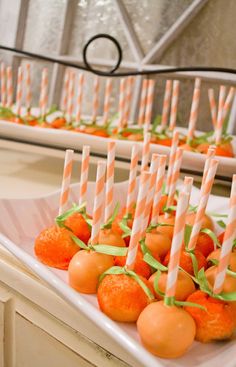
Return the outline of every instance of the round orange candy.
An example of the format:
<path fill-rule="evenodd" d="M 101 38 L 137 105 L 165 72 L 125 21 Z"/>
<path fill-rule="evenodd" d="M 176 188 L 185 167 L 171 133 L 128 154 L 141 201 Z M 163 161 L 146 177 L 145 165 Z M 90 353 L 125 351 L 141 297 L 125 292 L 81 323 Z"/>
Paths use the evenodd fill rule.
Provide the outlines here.
<path fill-rule="evenodd" d="M 113 256 L 97 253 L 94 251 L 81 250 L 74 256 L 70 262 L 68 270 L 69 279 L 69 283 L 71 287 L 78 291 L 82 293 L 89 294 L 95 294 L 97 290 L 100 275 L 108 269 L 114 265 Z"/>
<path fill-rule="evenodd" d="M 157 137 L 156 144 L 157 144 L 165 146 L 171 147 L 172 143 L 172 138 L 165 137 L 167 138 L 163 139 L 158 139 Z"/>
<path fill-rule="evenodd" d="M 216 145 L 216 153 L 215 151 L 216 156 L 233 157 L 234 157 L 234 155 L 232 145 L 231 143 L 221 143 L 223 144 Z M 199 145 L 198 144 L 197 151 L 201 153 L 206 154 L 210 145 L 209 143 L 203 143 Z"/>
<path fill-rule="evenodd" d="M 223 292 L 226 293 L 236 292 L 236 278 L 229 274 L 226 274 L 225 279 L 223 285 Z M 206 270 L 205 274 L 208 281 L 210 287 L 212 288 L 215 282 L 215 278 L 217 273 L 217 266 L 212 266 Z"/>
<path fill-rule="evenodd" d="M 138 319 L 137 324 L 137 329 L 143 344 L 148 351 L 157 356 L 163 358 L 176 358 L 182 356 L 187 351 L 194 341 L 196 330 L 194 319 L 183 309 L 175 306 L 166 306 L 162 300 L 149 305 L 143 310 Z"/>
<path fill-rule="evenodd" d="M 99 244 L 105 244 L 110 246 L 125 247 L 126 245 L 124 240 L 119 233 L 113 230 L 113 228 L 109 229 L 101 229 L 99 233 Z"/>
<path fill-rule="evenodd" d="M 167 226 L 159 226 L 158 229 L 158 233 L 161 233 L 168 236 L 172 239 L 174 230 L 175 216 L 171 215 L 167 218 L 165 218 L 165 215 L 160 215 L 158 219 L 158 222 L 161 224 L 167 224 Z"/>
<path fill-rule="evenodd" d="M 162 227 L 158 227 L 157 229 L 152 231 L 153 232 L 146 233 L 145 239 L 145 243 L 148 248 L 151 252 L 155 258 L 157 254 L 160 258 L 162 258 L 167 254 L 171 247 L 171 239 L 168 235 L 164 233 L 160 233 L 158 229 Z"/>
<path fill-rule="evenodd" d="M 134 279 L 129 276 L 124 274 L 115 275 L 106 275 L 100 284 L 98 288 L 97 296 L 100 309 L 109 317 L 114 320 L 120 322 L 136 322 L 141 312 L 150 302 L 149 298 L 139 284 Z M 141 278 L 146 285 L 151 289 L 151 286 L 145 278 Z"/>
<path fill-rule="evenodd" d="M 187 251 L 183 250 L 182 249 L 180 256 L 180 260 L 179 264 L 181 268 L 182 268 L 188 273 L 191 275 L 194 275 L 194 271 L 193 266 L 192 259 L 190 255 Z M 207 265 L 207 263 L 206 259 L 202 253 L 200 251 L 196 250 L 194 252 L 198 265 L 198 270 L 200 270 L 202 268 L 206 269 Z M 166 266 L 168 266 L 170 258 L 170 250 L 164 259 L 163 264 Z"/>
<path fill-rule="evenodd" d="M 192 148 L 189 144 L 185 143 L 186 144 L 183 144 L 179 147 L 185 151 L 194 151 L 193 146 Z"/>
<path fill-rule="evenodd" d="M 207 258 L 207 260 L 211 267 L 212 264 L 210 260 L 212 259 L 219 260 L 220 258 L 220 254 L 221 250 L 222 249 L 218 248 L 210 254 Z M 236 252 L 232 252 L 230 255 L 229 266 L 232 271 L 236 272 Z"/>
<path fill-rule="evenodd" d="M 135 262 L 134 269 L 135 273 L 147 279 L 150 277 L 151 273 L 151 269 L 149 265 L 143 260 L 143 255 L 141 251 L 142 250 L 138 250 Z M 124 266 L 126 262 L 126 257 L 124 256 L 119 256 L 115 257 L 115 265 L 118 266 Z M 158 258 L 157 260 L 159 260 Z"/>
<path fill-rule="evenodd" d="M 65 126 L 66 122 L 66 119 L 62 117 L 60 117 L 56 118 L 51 124 L 51 127 L 58 129 Z"/>
<path fill-rule="evenodd" d="M 211 297 L 205 293 L 201 291 L 196 291 L 191 295 L 187 298 L 187 302 L 191 302 L 196 303 L 205 307 L 206 311 L 196 307 L 185 307 L 186 311 L 192 316 L 195 321 L 196 325 L 196 340 L 200 341 L 205 343 L 217 340 L 225 340 L 230 338 L 234 332 L 234 328 L 235 324 L 232 311 L 231 306 L 224 302 L 217 299 Z"/>
<path fill-rule="evenodd" d="M 176 284 L 175 299 L 179 301 L 185 301 L 189 295 L 191 295 L 195 290 L 195 286 L 193 281 L 189 275 L 180 270 L 179 270 Z M 161 274 L 158 282 L 158 286 L 161 292 L 165 293 L 167 281 L 167 272 L 162 272 L 162 274 Z M 157 273 L 153 273 L 149 279 L 149 281 L 153 286 L 154 288 L 154 281 Z M 156 298 L 158 299 L 162 299 L 162 298 L 159 294 L 155 292 Z"/>
<path fill-rule="evenodd" d="M 91 235 L 91 230 L 89 226 L 84 218 L 81 213 L 74 213 L 68 217 L 65 221 L 65 225 L 69 228 L 70 228 L 73 233 L 80 239 L 85 243 L 87 244 L 89 239 Z"/>
<path fill-rule="evenodd" d="M 71 237 L 71 232 L 65 228 L 61 228 L 54 226 L 45 229 L 39 234 L 35 240 L 35 245 L 34 250 L 37 257 L 41 262 L 49 266 L 61 269 L 67 269 L 70 261 L 76 252 L 77 253 L 80 249 L 74 242 Z"/>
<path fill-rule="evenodd" d="M 197 237 L 196 249 L 200 251 L 206 258 L 214 249 L 214 243 L 213 241 L 208 234 L 200 232 L 198 238 Z"/>
<path fill-rule="evenodd" d="M 203 217 L 202 223 L 201 227 L 202 229 L 207 228 L 213 231 L 214 231 L 214 225 L 212 220 L 209 216 L 205 214 Z M 186 220 L 186 224 L 193 226 L 195 220 L 196 214 L 197 213 L 192 212 L 188 214 L 187 213 Z"/>

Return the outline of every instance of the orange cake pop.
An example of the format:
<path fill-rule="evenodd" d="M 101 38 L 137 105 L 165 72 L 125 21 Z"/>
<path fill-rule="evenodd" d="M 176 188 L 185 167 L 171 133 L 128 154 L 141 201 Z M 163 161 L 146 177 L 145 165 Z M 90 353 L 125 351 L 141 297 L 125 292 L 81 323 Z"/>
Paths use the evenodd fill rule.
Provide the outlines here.
<path fill-rule="evenodd" d="M 88 224 L 81 213 L 77 212 L 75 213 L 74 213 L 67 218 L 66 219 L 64 223 L 66 227 L 70 229 L 75 235 L 85 243 L 87 244 L 89 239 L 91 235 L 91 230 Z"/>
<path fill-rule="evenodd" d="M 171 247 L 171 239 L 169 235 L 165 234 L 159 232 L 159 226 L 158 228 L 146 233 L 145 238 L 145 243 L 147 247 L 155 258 L 157 254 L 160 258 L 166 257 L 164 256 L 167 254 Z"/>
<path fill-rule="evenodd" d="M 143 255 L 141 250 L 138 250 L 137 255 L 135 261 L 134 269 L 135 273 L 147 279 L 150 277 L 151 273 L 151 269 L 149 265 L 143 260 Z M 115 256 L 114 264 L 117 266 L 124 266 L 126 262 L 126 257 L 124 256 L 117 256 L 116 258 Z M 156 257 L 157 261 L 158 260 L 160 259 Z"/>
<path fill-rule="evenodd" d="M 71 232 L 65 228 L 61 228 L 54 226 L 48 228 L 44 230 L 36 237 L 34 250 L 36 255 L 41 262 L 49 266 L 61 269 L 67 269 L 70 261 L 72 258 L 80 249 L 71 238 Z"/>
<path fill-rule="evenodd" d="M 190 255 L 187 250 L 182 250 L 180 254 L 180 267 L 184 269 L 185 271 L 191 275 L 194 275 L 194 271 L 192 259 Z M 206 269 L 207 267 L 207 263 L 206 259 L 203 254 L 199 251 L 195 249 L 194 254 L 197 261 L 198 266 L 198 270 L 200 270 L 202 268 Z M 170 250 L 164 259 L 163 264 L 166 266 L 168 266 L 170 259 Z"/>

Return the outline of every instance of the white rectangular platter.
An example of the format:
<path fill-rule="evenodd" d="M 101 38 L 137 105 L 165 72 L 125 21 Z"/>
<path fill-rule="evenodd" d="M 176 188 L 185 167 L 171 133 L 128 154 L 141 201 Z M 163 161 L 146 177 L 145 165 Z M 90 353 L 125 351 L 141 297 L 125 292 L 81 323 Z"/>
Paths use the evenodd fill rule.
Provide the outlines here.
<path fill-rule="evenodd" d="M 33 144 L 38 144 L 50 147 L 69 148 L 81 151 L 84 144 L 85 145 L 90 145 L 92 153 L 102 155 L 106 155 L 107 143 L 110 139 L 81 133 L 47 128 L 43 128 L 20 125 L 2 120 L 0 120 L 0 137 L 13 139 L 26 142 Z M 202 172 L 205 160 L 205 155 L 197 153 L 189 152 L 185 151 L 184 154 L 182 168 L 195 172 Z M 217 175 L 229 178 L 236 172 L 236 158 L 218 157 L 219 161 L 219 165 Z M 116 154 L 117 158 L 129 159 L 130 157 L 132 146 L 136 143 L 142 149 L 142 142 L 135 142 L 124 140 L 116 140 Z M 151 144 L 151 153 L 169 154 L 171 148 L 164 146 L 155 144 Z M 232 142 L 235 154 L 236 154 L 236 137 L 234 137 Z M 183 131 L 184 129 L 179 129 Z"/>
<path fill-rule="evenodd" d="M 145 350 L 140 343 L 136 328 L 134 324 L 123 324 L 115 323 L 104 315 L 99 309 L 95 295 L 83 295 L 76 292 L 70 288 L 67 282 L 67 272 L 47 267 L 37 261 L 34 255 L 34 239 L 42 229 L 53 224 L 53 221 L 58 211 L 59 191 L 43 197 L 28 199 L 0 199 L 0 243 L 50 286 L 53 290 L 76 309 L 80 313 L 90 320 L 99 327 L 101 333 L 106 333 L 110 337 L 112 342 L 107 348 L 110 352 L 114 354 L 113 345 L 117 345 L 123 353 L 117 356 L 129 363 L 132 361 L 132 367 L 192 367 L 196 366 L 201 367 L 222 367 L 223 364 L 228 367 L 235 367 L 235 356 L 236 338 L 228 342 L 205 344 L 195 342 L 187 354 L 181 358 L 173 360 L 163 360 L 155 357 Z M 226 198 L 211 196 L 208 207 L 208 211 L 213 211 L 221 213 L 227 213 L 228 203 L 228 199 Z M 124 199 L 126 196 L 127 182 L 115 184 L 114 202 L 120 202 L 121 206 L 124 205 Z M 88 212 L 91 213 L 94 191 L 95 187 L 94 183 L 90 183 L 88 190 Z M 71 202 L 76 202 L 78 198 L 79 185 L 72 185 L 71 196 Z M 194 187 L 191 199 L 193 205 L 198 203 L 199 195 L 199 190 Z"/>

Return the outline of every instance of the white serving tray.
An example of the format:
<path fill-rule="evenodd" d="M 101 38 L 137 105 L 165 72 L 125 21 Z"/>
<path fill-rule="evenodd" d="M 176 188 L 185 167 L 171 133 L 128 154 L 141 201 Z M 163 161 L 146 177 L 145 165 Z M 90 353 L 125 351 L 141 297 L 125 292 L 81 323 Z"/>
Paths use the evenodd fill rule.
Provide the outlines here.
<path fill-rule="evenodd" d="M 0 137 L 10 138 L 15 140 L 28 142 L 32 144 L 38 144 L 50 147 L 70 148 L 77 150 L 82 150 L 83 145 L 90 145 L 92 153 L 106 155 L 107 143 L 110 139 L 81 133 L 55 129 L 34 127 L 17 124 L 2 120 L 0 120 Z M 185 169 L 196 172 L 202 172 L 205 160 L 205 155 L 197 153 L 189 152 L 185 151 L 184 154 L 182 168 Z M 217 175 L 229 178 L 236 172 L 236 158 L 218 157 L 220 163 L 217 171 Z M 141 151 L 143 143 L 124 140 L 116 140 L 116 154 L 117 158 L 121 158 L 130 159 L 132 147 L 135 143 L 139 146 Z M 151 143 L 151 153 L 169 154 L 171 148 Z M 236 155 L 236 136 L 233 139 L 233 146 Z M 185 131 L 187 129 L 179 128 L 179 130 Z"/>
<path fill-rule="evenodd" d="M 229 342 L 225 343 L 219 343 L 203 344 L 195 342 L 187 354 L 181 358 L 173 360 L 163 360 L 155 357 L 143 348 L 139 341 L 139 338 L 134 324 L 127 324 L 115 323 L 104 315 L 99 309 L 95 295 L 83 295 L 78 293 L 69 287 L 67 283 L 67 272 L 47 267 L 42 264 L 35 258 L 33 249 L 34 239 L 41 230 L 46 227 L 51 225 L 58 211 L 59 191 L 43 197 L 28 199 L 0 199 L 0 243 L 35 273 L 44 281 L 58 294 L 87 318 L 100 327 L 101 333 L 106 333 L 112 339 L 112 343 L 107 348 L 110 352 L 114 354 L 113 345 L 119 345 L 125 353 L 117 356 L 129 363 L 131 359 L 137 362 L 132 366 L 155 367 L 191 367 L 195 366 L 202 367 L 222 367 L 222 363 L 228 367 L 235 367 L 235 338 Z M 208 210 L 227 214 L 228 202 L 227 198 L 211 196 L 209 201 Z M 114 202 L 119 201 L 123 206 L 127 188 L 127 182 L 115 184 L 114 197 Z M 71 196 L 71 201 L 75 202 L 78 196 L 79 188 L 79 184 L 72 185 Z M 194 187 L 192 195 L 191 202 L 193 205 L 198 203 L 199 195 L 199 190 Z M 88 198 L 93 198 L 95 186 L 94 183 L 90 183 L 88 189 Z M 92 205 L 92 200 L 88 200 L 88 212 L 91 213 Z"/>

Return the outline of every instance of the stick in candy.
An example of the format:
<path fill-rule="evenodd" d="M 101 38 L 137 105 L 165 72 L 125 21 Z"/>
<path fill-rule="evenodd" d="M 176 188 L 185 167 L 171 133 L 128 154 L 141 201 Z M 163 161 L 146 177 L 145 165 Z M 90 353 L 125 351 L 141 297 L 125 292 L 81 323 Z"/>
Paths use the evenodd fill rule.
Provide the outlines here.
<path fill-rule="evenodd" d="M 41 87 L 40 98 L 40 102 L 41 116 L 44 118 L 46 114 L 47 105 L 48 101 L 48 69 L 46 68 L 44 68 L 42 72 Z"/>
<path fill-rule="evenodd" d="M 225 232 L 221 249 L 220 257 L 215 280 L 213 291 L 216 294 L 220 293 L 223 289 L 224 282 L 226 274 L 226 272 L 229 262 L 234 240 L 236 236 L 236 175 L 233 175 L 232 185 L 231 189 L 230 204 L 228 223 Z"/>
<path fill-rule="evenodd" d="M 116 144 L 114 141 L 110 141 L 108 144 L 107 168 L 107 170 L 106 189 L 105 204 L 105 222 L 106 224 L 112 214 L 113 195 L 114 187 L 114 179 L 115 159 L 115 152 Z"/>
<path fill-rule="evenodd" d="M 73 157 L 74 151 L 72 150 L 66 150 L 64 165 L 63 175 L 61 191 L 59 207 L 59 215 L 63 214 L 67 209 L 69 194 L 71 177 L 72 169 Z"/>
<path fill-rule="evenodd" d="M 89 166 L 90 154 L 90 146 L 83 146 L 82 158 L 81 167 L 80 187 L 79 201 L 79 205 L 80 205 L 86 202 L 87 187 L 88 179 Z"/>
<path fill-rule="evenodd" d="M 133 270 L 140 239 L 142 230 L 142 223 L 144 212 L 146 200 L 146 198 L 150 183 L 150 178 L 151 174 L 147 171 L 143 171 L 141 175 L 139 192 L 138 193 L 137 204 L 134 217 L 134 220 L 131 233 L 130 242 L 128 250 L 128 252 L 126 260 L 126 266 L 129 270 Z"/>
<path fill-rule="evenodd" d="M 179 196 L 176 213 L 173 238 L 170 255 L 170 259 L 168 267 L 167 285 L 166 288 L 165 303 L 169 305 L 169 300 L 175 296 L 176 285 L 179 268 L 180 255 L 184 236 L 185 222 L 186 214 L 188 209 L 189 203 L 189 193 L 181 192 Z"/>
<path fill-rule="evenodd" d="M 27 111 L 29 111 L 31 106 L 32 100 L 31 82 L 31 74 L 30 65 L 28 62 L 26 65 L 26 77 L 25 81 L 26 93 L 26 105 Z"/>
<path fill-rule="evenodd" d="M 173 134 L 171 147 L 169 159 L 169 164 L 167 174 L 166 191 L 167 195 L 169 192 L 171 181 L 172 174 L 175 160 L 176 152 L 178 147 L 179 139 L 179 135 L 178 131 L 175 130 Z"/>
<path fill-rule="evenodd" d="M 207 175 L 211 160 L 215 157 L 215 155 L 216 147 L 214 146 L 210 146 L 208 149 L 206 158 L 204 167 L 203 174 L 202 183 L 204 183 Z"/>
<path fill-rule="evenodd" d="M 189 249 L 191 250 L 195 248 L 198 236 L 201 229 L 201 227 L 207 204 L 210 194 L 214 181 L 214 179 L 218 165 L 219 161 L 213 158 L 210 162 L 209 167 L 206 178 L 202 185 L 200 193 L 200 199 L 199 204 L 197 210 L 195 219 L 190 238 L 189 245 Z"/>
<path fill-rule="evenodd" d="M 18 69 L 17 85 L 16 98 L 16 114 L 19 116 L 21 112 L 22 100 L 22 93 L 23 75 L 23 71 L 21 65 Z"/>
<path fill-rule="evenodd" d="M 151 225 L 155 225 L 158 223 L 158 219 L 160 208 L 160 202 L 162 194 L 162 190 L 165 176 L 165 169 L 166 165 L 167 157 L 166 155 L 158 155 L 158 165 L 157 178 L 155 187 L 155 191 L 153 205 L 152 210 Z"/>
<path fill-rule="evenodd" d="M 5 65 L 2 61 L 0 68 L 1 90 L 1 103 L 4 108 L 6 105 L 7 98 L 6 89 L 6 74 Z"/>
<path fill-rule="evenodd" d="M 103 124 L 106 124 L 108 120 L 110 107 L 110 103 L 112 88 L 112 81 L 109 77 L 106 81 L 105 92 L 104 107 L 103 120 Z"/>
<path fill-rule="evenodd" d="M 232 102 L 233 98 L 235 94 L 235 88 L 233 87 L 231 87 L 225 101 L 223 109 L 223 121 L 224 121 L 229 111 L 231 102 Z"/>
<path fill-rule="evenodd" d="M 223 111 L 225 98 L 226 92 L 226 87 L 222 85 L 220 86 L 219 99 L 218 105 L 217 122 L 215 132 L 215 138 L 216 144 L 219 144 L 221 140 L 222 135 L 223 121 Z"/>
<path fill-rule="evenodd" d="M 71 71 L 70 70 L 69 79 L 69 84 L 68 95 L 67 112 L 67 121 L 71 123 L 73 111 L 74 105 L 74 97 L 75 79 L 75 72 Z"/>
<path fill-rule="evenodd" d="M 91 233 L 91 245 L 93 245 L 98 244 L 100 227 L 102 219 L 104 205 L 104 189 L 105 181 L 106 163 L 102 161 L 99 161 L 97 165 L 97 170 L 96 183 L 95 194 L 93 210 L 92 230 Z"/>
<path fill-rule="evenodd" d="M 193 139 L 195 130 L 196 128 L 196 124 L 198 116 L 199 108 L 200 95 L 201 79 L 196 77 L 195 82 L 193 97 L 192 102 L 190 115 L 188 132 L 187 137 L 187 141 L 188 143 Z"/>
<path fill-rule="evenodd" d="M 138 126 L 141 127 L 143 125 L 145 116 L 146 100 L 148 84 L 148 80 L 146 79 L 144 79 L 142 85 L 141 95 L 140 100 L 140 104 L 138 120 Z"/>
<path fill-rule="evenodd" d="M 130 76 L 131 77 L 128 77 L 127 81 L 126 96 L 126 100 L 124 114 L 124 123 L 125 125 L 128 124 L 130 115 L 130 111 L 132 98 L 132 92 L 134 81 L 134 77 Z"/>
<path fill-rule="evenodd" d="M 214 89 L 210 88 L 209 90 L 208 88 L 208 96 L 210 107 L 211 116 L 213 125 L 213 127 L 216 127 L 217 119 L 217 107 L 214 94 Z"/>
<path fill-rule="evenodd" d="M 12 107 L 13 103 L 13 82 L 12 67 L 10 66 L 8 67 L 7 68 L 7 107 Z"/>
<path fill-rule="evenodd" d="M 148 169 L 149 160 L 150 148 L 151 133 L 146 132 L 144 135 L 144 140 L 143 145 L 142 156 L 141 169 L 141 173 L 144 170 Z"/>
<path fill-rule="evenodd" d="M 93 107 L 92 118 L 92 122 L 96 122 L 98 112 L 99 102 L 99 77 L 97 76 L 94 77 L 93 92 Z"/>
<path fill-rule="evenodd" d="M 148 83 L 147 93 L 146 100 L 146 108 L 144 120 L 146 131 L 148 131 L 151 122 L 152 114 L 152 110 L 154 97 L 154 93 L 155 81 L 153 80 L 149 80 Z"/>
<path fill-rule="evenodd" d="M 62 99 L 62 104 L 61 102 L 62 108 L 62 110 L 65 114 L 67 110 L 68 99 L 69 85 L 70 75 L 70 71 L 67 69 L 65 73 L 64 80 L 63 90 Z"/>
<path fill-rule="evenodd" d="M 163 131 L 167 126 L 169 113 L 170 107 L 171 98 L 172 86 L 172 80 L 167 80 L 166 83 L 164 96 L 162 114 L 161 127 Z"/>
<path fill-rule="evenodd" d="M 131 158 L 130 169 L 128 187 L 127 197 L 126 208 L 126 214 L 131 213 L 132 210 L 135 202 L 135 196 L 136 180 L 138 165 L 138 147 L 137 145 L 133 145 L 132 149 Z"/>
<path fill-rule="evenodd" d="M 183 184 L 184 188 L 183 187 L 184 191 L 184 192 L 188 193 L 190 196 L 191 192 L 193 183 L 193 177 L 185 176 L 184 181 L 184 186 Z"/>
<path fill-rule="evenodd" d="M 124 110 L 126 101 L 125 98 L 126 82 L 125 78 L 122 78 L 120 81 L 120 86 L 119 103 L 119 115 L 118 126 L 120 131 L 124 126 L 123 127 L 124 115 Z"/>
<path fill-rule="evenodd" d="M 179 98 L 180 82 L 179 80 L 174 80 L 173 85 L 173 89 L 171 103 L 170 120 L 169 128 L 172 132 L 173 131 L 176 125 L 177 114 L 178 102 Z"/>
<path fill-rule="evenodd" d="M 81 119 L 82 103 L 83 92 L 84 78 L 84 74 L 82 73 L 80 74 L 79 74 L 78 91 L 77 99 L 76 110 L 76 122 L 79 123 Z"/>

